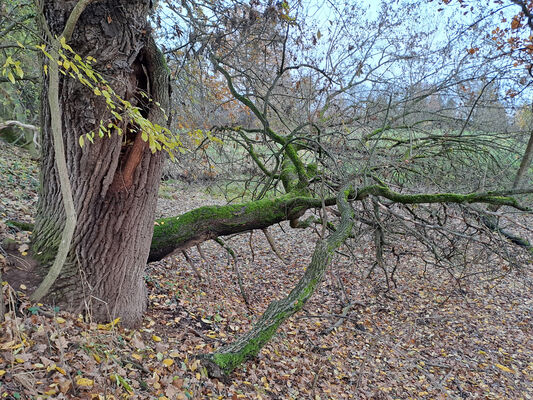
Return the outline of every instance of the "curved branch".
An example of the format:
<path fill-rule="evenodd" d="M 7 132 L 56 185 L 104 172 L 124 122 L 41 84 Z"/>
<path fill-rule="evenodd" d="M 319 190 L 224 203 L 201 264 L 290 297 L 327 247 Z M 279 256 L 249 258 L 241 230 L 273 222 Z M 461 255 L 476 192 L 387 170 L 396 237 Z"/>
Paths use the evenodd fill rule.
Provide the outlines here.
<path fill-rule="evenodd" d="M 299 184 L 302 188 L 306 188 L 308 184 L 308 180 L 305 170 L 305 166 L 298 156 L 296 150 L 292 144 L 288 143 L 284 137 L 276 133 L 271 129 L 268 121 L 266 118 L 251 100 L 239 93 L 238 93 L 233 84 L 233 81 L 229 73 L 221 66 L 216 58 L 212 55 L 211 59 L 216 71 L 221 72 L 225 78 L 229 89 L 232 95 L 239 101 L 251 110 L 255 116 L 259 119 L 264 128 L 265 133 L 275 142 L 285 147 L 285 151 L 288 157 L 294 165 L 297 171 L 299 180 Z"/>
<path fill-rule="evenodd" d="M 341 214 L 341 220 L 336 230 L 327 239 L 319 241 L 316 246 L 310 263 L 298 283 L 286 297 L 280 300 L 272 302 L 251 330 L 232 343 L 224 346 L 211 354 L 201 357 L 211 376 L 220 378 L 230 373 L 243 362 L 256 356 L 264 345 L 272 338 L 281 324 L 290 317 L 302 309 L 320 283 L 336 249 L 342 245 L 349 235 L 353 226 L 354 212 L 348 201 L 349 190 L 347 188 L 340 191 L 337 197 L 336 202 Z"/>

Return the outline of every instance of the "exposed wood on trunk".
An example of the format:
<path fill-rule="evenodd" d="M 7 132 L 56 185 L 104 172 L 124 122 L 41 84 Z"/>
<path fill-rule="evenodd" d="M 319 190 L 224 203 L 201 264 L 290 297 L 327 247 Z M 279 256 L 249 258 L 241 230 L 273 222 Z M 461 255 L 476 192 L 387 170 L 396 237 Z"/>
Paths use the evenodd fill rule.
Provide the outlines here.
<path fill-rule="evenodd" d="M 116 192 L 123 190 L 128 190 L 133 185 L 134 175 L 136 169 L 140 163 L 143 155 L 148 147 L 148 143 L 142 140 L 141 134 L 137 132 L 133 145 L 130 150 L 126 159 L 124 168 L 116 172 L 111 189 Z"/>

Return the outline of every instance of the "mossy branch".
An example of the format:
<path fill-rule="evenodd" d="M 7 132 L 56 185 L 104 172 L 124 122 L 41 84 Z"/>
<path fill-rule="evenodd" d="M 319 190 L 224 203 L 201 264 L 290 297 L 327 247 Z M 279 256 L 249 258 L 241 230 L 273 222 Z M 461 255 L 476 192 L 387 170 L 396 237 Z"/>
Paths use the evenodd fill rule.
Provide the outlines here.
<path fill-rule="evenodd" d="M 309 209 L 322 207 L 321 199 L 302 195 L 298 192 L 294 192 L 275 198 L 257 200 L 246 203 L 221 206 L 204 206 L 175 217 L 163 218 L 155 221 L 154 232 L 148 261 L 157 261 L 175 252 L 217 237 L 259 229 L 263 229 L 280 222 L 288 220 L 293 222 L 299 218 Z M 506 191 L 465 194 L 447 193 L 421 194 L 404 194 L 393 191 L 385 185 L 380 184 L 364 187 L 357 191 L 351 190 L 348 194 L 350 202 L 361 200 L 371 195 L 380 196 L 402 204 L 439 203 L 483 203 L 508 205 L 527 212 L 529 208 L 519 205 L 515 198 L 506 195 L 515 194 L 533 193 L 533 189 L 519 189 Z M 324 204 L 330 206 L 335 205 L 336 199 L 332 197 L 325 199 Z M 28 224 L 22 226 L 18 224 L 19 229 L 32 230 L 34 225 Z"/>
<path fill-rule="evenodd" d="M 299 218 L 307 209 L 321 207 L 321 200 L 310 197 L 299 196 L 291 194 L 272 199 L 263 199 L 240 204 L 221 206 L 204 206 L 183 214 L 177 217 L 173 217 L 160 219 L 155 222 L 153 238 L 149 257 L 149 261 L 156 261 L 176 251 L 216 237 L 257 229 L 263 229 L 280 222 Z"/>
<path fill-rule="evenodd" d="M 466 203 L 481 203 L 503 205 L 512 207 L 522 211 L 532 211 L 529 207 L 520 205 L 517 200 L 509 195 L 516 194 L 520 194 L 533 193 L 533 188 L 518 189 L 503 191 L 477 192 L 468 194 L 446 193 L 420 194 L 404 194 L 391 190 L 387 185 L 372 185 L 360 189 L 355 196 L 351 197 L 355 200 L 361 200 L 370 195 L 380 196 L 395 202 L 405 204 L 457 203 L 461 204 Z M 332 203 L 332 199 L 328 199 L 327 203 Z"/>
<path fill-rule="evenodd" d="M 297 151 L 291 143 L 284 137 L 276 133 L 270 126 L 268 121 L 265 116 L 250 99 L 237 92 L 233 84 L 232 76 L 223 68 L 215 57 L 211 57 L 211 60 L 216 70 L 222 73 L 226 80 L 229 89 L 231 93 L 237 100 L 250 109 L 253 113 L 260 121 L 264 128 L 264 132 L 274 141 L 280 145 L 284 146 L 286 155 L 290 159 L 297 171 L 299 181 L 299 185 L 303 188 L 308 186 L 308 181 L 305 166 L 297 154 Z"/>
<path fill-rule="evenodd" d="M 281 300 L 272 302 L 264 313 L 251 330 L 232 343 L 222 347 L 214 353 L 201 357 L 212 377 L 221 377 L 230 373 L 243 362 L 256 356 L 264 345 L 272 338 L 281 324 L 304 306 L 322 280 L 326 270 L 336 249 L 342 245 L 352 230 L 354 213 L 352 208 L 348 202 L 348 195 L 351 191 L 346 189 L 340 191 L 337 197 L 337 205 L 341 214 L 341 219 L 338 227 L 328 238 L 317 243 L 310 263 L 304 274 L 288 296 Z"/>

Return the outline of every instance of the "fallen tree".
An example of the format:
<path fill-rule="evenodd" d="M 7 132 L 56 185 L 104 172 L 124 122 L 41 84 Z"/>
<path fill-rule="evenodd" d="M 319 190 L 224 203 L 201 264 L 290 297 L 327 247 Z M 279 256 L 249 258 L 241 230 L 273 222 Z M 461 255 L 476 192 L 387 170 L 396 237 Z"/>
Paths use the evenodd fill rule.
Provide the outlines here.
<path fill-rule="evenodd" d="M 304 227 L 316 222 L 333 231 L 329 237 L 320 241 L 302 278 L 286 298 L 272 303 L 248 333 L 204 358 L 214 375 L 228 374 L 242 362 L 256 355 L 284 321 L 303 307 L 322 279 L 333 254 L 352 234 L 354 212 L 349 203 L 361 202 L 361 210 L 368 206 L 364 201 L 371 196 L 375 211 L 356 218 L 379 233 L 379 259 L 382 264 L 386 217 L 376 214 L 398 205 L 486 203 L 528 211 L 512 195 L 532 193 L 533 189 L 465 193 L 477 187 L 500 188 L 499 184 L 479 185 L 457 172 L 454 148 L 462 151 L 463 144 L 473 142 L 467 149 L 472 155 L 486 144 L 475 135 L 462 135 L 466 125 L 457 134 L 435 134 L 429 120 L 416 121 L 409 125 L 394 123 L 406 119 L 404 99 L 384 92 L 376 106 L 385 98 L 390 98 L 384 112 L 373 112 L 371 103 L 361 108 L 374 115 L 358 115 L 356 106 L 341 110 L 344 104 L 360 104 L 361 99 L 349 99 L 349 92 L 357 93 L 356 82 L 372 81 L 371 73 L 361 81 L 363 71 L 356 67 L 351 80 L 335 76 L 335 69 L 328 72 L 308 64 L 292 64 L 285 43 L 289 38 L 290 19 L 283 9 L 271 9 L 263 18 L 243 19 L 246 29 L 255 21 L 285 21 L 287 28 L 276 32 L 274 24 L 261 32 L 275 32 L 272 42 L 280 48 L 264 59 L 280 58 L 275 68 L 268 64 L 264 76 L 250 72 L 257 66 L 257 59 L 246 59 L 249 51 L 243 52 L 242 59 L 223 55 L 225 45 L 229 55 L 237 54 L 233 45 L 254 37 L 249 31 L 234 29 L 247 34 L 234 39 L 208 34 L 206 40 L 196 34 L 206 27 L 200 23 L 196 26 L 195 41 L 211 53 L 209 59 L 228 84 L 229 94 L 222 96 L 238 102 L 254 120 L 245 119 L 219 128 L 220 133 L 239 145 L 262 173 L 261 190 L 257 200 L 241 204 L 201 207 L 175 217 L 153 220 L 162 159 L 159 153 L 150 151 L 138 122 L 126 121 L 120 125 L 123 138 L 114 135 L 81 148 L 79 139 L 91 129 L 99 130 L 101 121 L 124 120 L 111 112 L 101 90 L 89 90 L 77 81 L 61 77 L 61 121 L 68 148 L 70 177 L 75 187 L 76 205 L 80 218 L 68 261 L 53 293 L 57 299 L 77 311 L 85 307 L 98 319 L 121 317 L 123 322 L 132 325 L 140 323 L 145 304 L 144 268 L 146 261 L 154 261 L 207 240 L 266 227 L 287 220 L 294 227 Z M 115 1 L 119 8 L 92 1 L 90 12 L 83 16 L 70 44 L 81 57 L 98 56 L 95 68 L 106 71 L 116 85 L 114 90 L 160 128 L 168 122 L 160 107 L 170 109 L 168 87 L 169 72 L 148 28 L 148 3 Z M 55 255 L 64 221 L 63 203 L 55 196 L 59 191 L 54 164 L 48 105 L 43 106 L 43 182 L 32 250 L 44 269 Z M 429 220 L 434 217 L 424 210 L 405 221 L 421 230 L 443 226 L 445 222 Z M 46 1 L 42 16 L 49 21 L 65 10 L 63 2 Z M 310 72 L 316 72 L 322 81 L 308 86 L 303 78 Z M 310 209 L 320 209 L 320 218 L 298 220 Z M 340 221 L 328 220 L 328 207 L 335 207 Z M 275 198 L 263 197 L 271 189 L 285 193 Z M 419 124 L 431 131 L 425 136 L 413 128 Z M 372 131 L 369 135 L 355 122 L 359 119 Z M 119 47 L 116 42 L 116 32 L 126 32 Z M 52 26 L 55 35 L 61 31 L 59 23 Z M 414 210 L 404 207 L 399 218 Z M 460 179 L 466 185 L 458 189 L 455 182 Z M 107 17 L 108 25 L 93 16 Z M 340 185 L 346 182 L 352 185 L 350 190 Z M 323 90 L 328 92 L 326 99 L 319 96 Z M 187 13 L 194 12 L 183 2 Z M 293 83 L 300 71 L 302 79 Z M 412 193 L 426 189 L 430 193 Z M 420 177 L 432 176 L 431 182 Z"/>
<path fill-rule="evenodd" d="M 313 253 L 312 259 L 304 274 L 288 296 L 281 300 L 271 302 L 267 309 L 256 323 L 253 328 L 232 343 L 222 347 L 215 352 L 202 358 L 212 377 L 220 377 L 230 373 L 243 362 L 256 356 L 264 345 L 271 339 L 281 324 L 304 306 L 322 280 L 335 250 L 341 246 L 352 231 L 354 211 L 348 202 L 350 190 L 346 189 L 339 192 L 337 200 L 337 206 L 341 214 L 341 219 L 335 232 L 325 239 L 318 242 Z"/>
<path fill-rule="evenodd" d="M 276 198 L 251 201 L 246 203 L 208 206 L 201 207 L 182 214 L 178 216 L 158 219 L 154 223 L 154 229 L 148 261 L 151 262 L 160 260 L 172 254 L 211 239 L 258 229 L 264 229 L 284 221 L 293 221 L 300 218 L 307 210 L 336 205 L 336 199 L 332 197 L 324 199 L 290 193 Z M 382 183 L 348 191 L 348 201 L 360 201 L 371 195 L 381 197 L 402 204 L 420 204 L 449 203 L 464 204 L 479 203 L 510 206 L 522 211 L 530 211 L 528 207 L 521 205 L 512 195 L 533 193 L 533 188 L 513 189 L 505 191 L 480 192 L 465 194 L 453 193 L 405 194 L 394 191 Z M 35 227 L 31 223 L 9 220 L 7 224 L 20 230 L 31 231 Z M 519 245 L 525 240 L 513 235 L 510 241 Z M 307 227 L 309 223 L 303 222 L 300 226 Z"/>
<path fill-rule="evenodd" d="M 302 216 L 306 210 L 335 205 L 336 199 L 332 197 L 323 200 L 318 198 L 290 193 L 281 197 L 270 199 L 263 199 L 241 204 L 231 204 L 224 206 L 204 206 L 175 217 L 158 219 L 155 223 L 149 258 L 148 261 L 157 261 L 173 253 L 187 248 L 207 240 L 227 235 L 245 232 L 256 229 L 263 229 L 280 222 L 288 220 L 294 220 Z M 533 193 L 533 188 L 516 189 L 512 190 L 495 192 L 482 192 L 466 194 L 450 193 L 416 194 L 405 194 L 394 191 L 384 184 L 377 184 L 350 191 L 347 198 L 351 201 L 359 201 L 371 195 L 382 197 L 397 203 L 408 204 L 455 203 L 463 204 L 467 203 L 484 203 L 510 206 L 523 211 L 528 211 L 527 207 L 521 205 L 511 195 L 518 194 Z"/>

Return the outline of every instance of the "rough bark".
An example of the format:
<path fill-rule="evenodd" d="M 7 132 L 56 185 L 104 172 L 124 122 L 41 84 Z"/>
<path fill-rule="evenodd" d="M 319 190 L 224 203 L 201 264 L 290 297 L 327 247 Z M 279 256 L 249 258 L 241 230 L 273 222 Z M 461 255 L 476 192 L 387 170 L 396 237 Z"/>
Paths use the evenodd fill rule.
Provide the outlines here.
<path fill-rule="evenodd" d="M 353 225 L 354 212 L 348 201 L 349 190 L 342 190 L 337 197 L 337 205 L 341 214 L 341 220 L 335 232 L 330 235 L 327 239 L 319 241 L 316 246 L 310 263 L 302 277 L 287 297 L 278 301 L 273 301 L 251 330 L 239 338 L 234 342 L 223 347 L 202 359 L 212 377 L 220 377 L 228 374 L 243 362 L 256 356 L 264 345 L 269 341 L 283 322 L 302 308 L 320 283 L 336 249 L 342 245 L 351 232 Z"/>
<path fill-rule="evenodd" d="M 150 246 L 158 186 L 161 172 L 162 153 L 152 154 L 132 125 L 123 125 L 125 137 L 113 134 L 80 148 L 78 141 L 79 135 L 97 130 L 102 119 L 106 125 L 112 118 L 104 99 L 95 95 L 75 79 L 62 77 L 59 84 L 59 98 L 62 110 L 61 119 L 69 173 L 78 220 L 67 261 L 60 276 L 51 290 L 51 297 L 57 302 L 77 311 L 87 308 L 94 317 L 101 319 L 120 317 L 125 324 L 133 325 L 141 319 L 146 303 L 143 274 Z M 150 28 L 146 20 L 149 5 L 147 1 L 131 1 L 107 0 L 91 4 L 82 15 L 68 44 L 82 57 L 91 56 L 97 60 L 93 68 L 104 73 L 118 95 L 141 108 L 145 116 L 153 122 L 164 126 L 163 113 L 154 103 L 159 102 L 162 108 L 168 108 L 168 78 L 163 59 L 150 35 Z M 33 254 L 46 269 L 56 253 L 65 219 L 51 137 L 49 106 L 42 102 L 42 123 L 41 193 L 33 238 Z M 57 0 L 45 0 L 43 7 L 44 15 L 53 34 L 60 33 L 71 10 L 71 3 Z M 154 102 L 144 104 L 139 94 L 141 90 L 149 93 Z M 48 89 L 45 83 L 43 99 Z"/>

